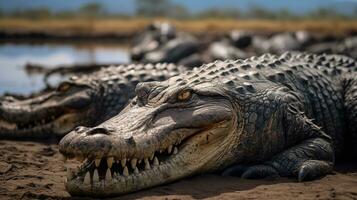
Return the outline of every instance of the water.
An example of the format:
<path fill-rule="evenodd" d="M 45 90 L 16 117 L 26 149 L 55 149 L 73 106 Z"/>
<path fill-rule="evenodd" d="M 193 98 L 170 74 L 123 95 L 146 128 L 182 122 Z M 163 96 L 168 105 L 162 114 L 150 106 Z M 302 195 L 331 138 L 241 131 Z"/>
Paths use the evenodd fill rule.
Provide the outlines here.
<path fill-rule="evenodd" d="M 81 63 L 98 63 L 102 64 L 111 63 L 128 63 L 130 58 L 128 52 L 128 48 L 123 46 L 103 45 L 99 45 L 81 46 L 69 44 L 43 44 L 39 45 L 25 44 L 0 44 L 0 95 L 6 92 L 21 94 L 28 94 L 35 91 L 38 91 L 44 87 L 43 76 L 42 74 L 27 74 L 24 69 L 26 63 L 40 64 L 51 68 L 58 65 Z M 55 76 L 57 77 L 51 77 L 51 82 L 59 82 L 63 77 Z"/>

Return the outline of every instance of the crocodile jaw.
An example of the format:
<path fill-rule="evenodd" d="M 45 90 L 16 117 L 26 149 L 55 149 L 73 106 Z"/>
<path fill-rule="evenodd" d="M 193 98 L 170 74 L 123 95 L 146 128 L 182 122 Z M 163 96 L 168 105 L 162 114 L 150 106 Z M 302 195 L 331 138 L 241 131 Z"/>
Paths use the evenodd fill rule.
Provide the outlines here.
<path fill-rule="evenodd" d="M 141 159 L 130 158 L 116 159 L 122 156 L 113 157 L 93 158 L 87 157 L 79 168 L 73 170 L 68 169 L 67 173 L 66 188 L 71 195 L 76 196 L 87 196 L 104 197 L 124 194 L 156 186 L 200 173 L 212 171 L 222 168 L 225 159 L 228 158 L 231 141 L 231 134 L 226 133 L 232 133 L 229 120 L 224 122 L 217 124 L 214 128 L 196 133 L 180 142 L 174 145 L 170 145 L 166 150 L 159 150 L 147 158 Z M 73 157 L 83 161 L 83 157 Z M 222 157 L 222 155 L 227 155 L 227 157 Z"/>

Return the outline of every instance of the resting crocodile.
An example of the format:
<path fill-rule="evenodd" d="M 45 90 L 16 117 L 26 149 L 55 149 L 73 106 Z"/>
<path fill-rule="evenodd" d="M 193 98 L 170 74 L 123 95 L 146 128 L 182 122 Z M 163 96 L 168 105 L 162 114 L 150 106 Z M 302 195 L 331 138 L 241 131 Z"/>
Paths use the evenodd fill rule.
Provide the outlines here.
<path fill-rule="evenodd" d="M 121 110 L 135 94 L 134 90 L 137 83 L 148 81 L 161 81 L 178 74 L 186 69 L 181 66 L 177 66 L 170 64 L 158 64 L 154 65 L 150 64 L 145 65 L 139 64 L 134 64 L 130 65 L 121 65 L 102 69 L 97 72 L 79 77 L 75 76 L 66 81 L 62 82 L 55 91 L 41 93 L 34 97 L 26 99 L 4 98 L 0 101 L 0 138 L 5 139 L 9 138 L 14 139 L 23 139 L 34 138 L 41 139 L 57 137 L 61 137 L 77 126 L 81 125 L 92 126 L 98 124 L 120 112 Z"/>
<path fill-rule="evenodd" d="M 357 105 L 357 90 L 356 61 L 347 57 L 334 55 L 286 54 L 279 57 L 272 55 L 265 55 L 244 60 L 217 61 L 174 77 L 162 82 L 150 82 L 137 84 L 136 96 L 121 113 L 95 127 L 78 127 L 63 138 L 60 143 L 60 151 L 64 156 L 85 161 L 79 169 L 68 171 L 66 187 L 71 195 L 104 197 L 123 194 L 178 180 L 190 176 L 207 172 L 222 171 L 224 175 L 233 175 L 245 178 L 263 178 L 272 176 L 295 177 L 300 181 L 310 180 L 332 172 L 336 154 L 338 158 L 346 140 L 356 143 Z"/>

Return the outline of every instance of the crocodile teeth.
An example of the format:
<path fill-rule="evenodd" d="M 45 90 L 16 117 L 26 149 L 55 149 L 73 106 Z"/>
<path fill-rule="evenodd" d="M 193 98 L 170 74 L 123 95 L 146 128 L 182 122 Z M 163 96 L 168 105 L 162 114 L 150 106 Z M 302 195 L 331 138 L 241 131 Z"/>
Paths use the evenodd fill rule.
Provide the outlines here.
<path fill-rule="evenodd" d="M 138 164 L 141 164 L 142 160 L 140 160 L 142 159 L 138 160 Z"/>
<path fill-rule="evenodd" d="M 121 162 L 121 166 L 124 168 L 126 165 L 126 159 L 122 159 Z"/>
<path fill-rule="evenodd" d="M 150 155 L 150 160 L 153 160 L 154 156 L 154 153 L 152 153 L 151 157 Z"/>
<path fill-rule="evenodd" d="M 177 147 L 174 147 L 173 153 L 174 155 L 178 153 L 178 151 Z"/>
<path fill-rule="evenodd" d="M 107 181 L 113 180 L 112 179 L 111 170 L 108 168 L 106 172 L 105 179 Z"/>
<path fill-rule="evenodd" d="M 72 172 L 70 168 L 67 168 L 67 179 L 70 180 L 71 180 L 73 176 Z"/>
<path fill-rule="evenodd" d="M 172 147 L 174 146 L 170 145 L 167 150 L 168 150 L 168 154 L 170 154 L 172 150 Z"/>
<path fill-rule="evenodd" d="M 143 161 L 145 161 L 145 169 L 147 169 L 147 170 L 151 168 L 150 165 L 150 164 L 147 158 Z"/>
<path fill-rule="evenodd" d="M 93 175 L 93 182 L 99 182 L 99 178 L 98 171 L 99 170 L 95 169 Z"/>
<path fill-rule="evenodd" d="M 85 175 L 83 183 L 89 185 L 90 183 L 90 175 L 89 170 Z"/>
<path fill-rule="evenodd" d="M 160 165 L 159 164 L 159 162 L 157 158 L 158 157 L 154 157 L 153 165 L 156 166 Z"/>
<path fill-rule="evenodd" d="M 111 168 L 113 164 L 114 159 L 115 158 L 111 157 L 107 159 L 107 164 L 109 168 Z"/>
<path fill-rule="evenodd" d="M 137 167 L 134 168 L 134 173 L 137 174 L 139 173 L 139 171 Z"/>
<path fill-rule="evenodd" d="M 123 176 L 127 177 L 128 175 L 129 177 L 129 172 L 127 167 L 125 165 L 123 172 Z"/>
<path fill-rule="evenodd" d="M 102 159 L 95 159 L 95 166 L 98 167 L 99 167 L 101 160 Z"/>
<path fill-rule="evenodd" d="M 132 169 L 136 168 L 137 160 L 136 158 L 135 158 L 131 160 L 131 165 Z"/>

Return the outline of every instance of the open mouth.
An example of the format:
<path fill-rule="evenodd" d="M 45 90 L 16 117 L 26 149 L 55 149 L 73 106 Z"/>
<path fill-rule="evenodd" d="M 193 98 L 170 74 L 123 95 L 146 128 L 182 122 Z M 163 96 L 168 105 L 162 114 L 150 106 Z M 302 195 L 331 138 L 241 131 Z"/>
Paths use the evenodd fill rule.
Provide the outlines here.
<path fill-rule="evenodd" d="M 90 147 L 86 148 L 86 145 L 96 145 L 105 144 L 98 140 L 103 137 L 103 142 L 109 137 L 104 134 L 92 135 L 86 135 L 86 132 L 72 132 L 63 139 L 60 144 L 60 151 L 66 159 L 76 159 L 81 163 L 74 169 L 67 168 L 66 189 L 71 195 L 80 196 L 91 196 L 102 197 L 120 195 L 152 187 L 177 180 L 181 178 L 193 175 L 199 167 L 203 167 L 210 156 L 199 156 L 200 153 L 209 140 L 213 142 L 215 139 L 210 128 L 204 129 L 194 129 L 196 130 L 180 129 L 180 133 L 187 131 L 186 134 L 176 134 L 177 130 L 169 132 L 171 136 L 176 135 L 169 140 L 161 139 L 157 146 L 153 143 L 148 143 L 144 142 L 133 149 L 114 150 L 112 147 L 95 150 Z M 95 140 L 95 142 L 85 143 L 84 141 Z M 145 146 L 149 144 L 151 145 L 140 149 L 141 145 Z M 88 140 L 84 139 L 89 136 Z M 119 141 L 116 145 L 120 145 Z M 133 148 L 128 146 L 126 148 Z"/>
<path fill-rule="evenodd" d="M 45 116 L 45 117 L 37 119 L 32 119 L 28 121 L 18 122 L 13 122 L 2 119 L 0 119 L 0 128 L 11 130 L 27 131 L 37 129 L 41 129 L 50 128 L 56 120 L 60 120 L 59 119 L 67 114 L 71 114 L 70 113 L 58 112 L 54 114 L 51 114 Z"/>
<path fill-rule="evenodd" d="M 31 117 L 29 120 L 16 122 L 14 121 L 9 121 L 5 119 L 0 119 L 0 133 L 1 137 L 6 138 L 29 139 L 27 138 L 40 139 L 54 138 L 58 137 L 60 138 L 67 133 L 77 126 L 87 123 L 87 118 L 83 117 L 86 111 L 66 111 L 64 110 L 53 114 L 44 115 L 43 118 L 38 117 Z"/>

